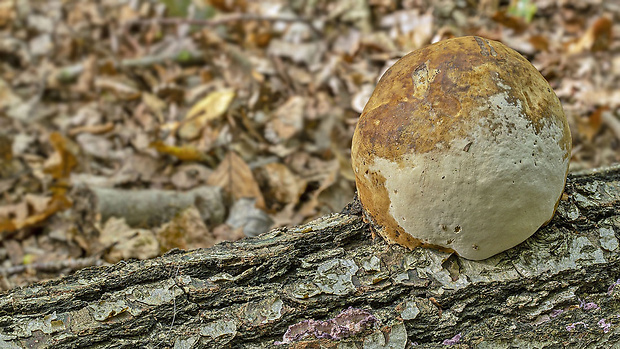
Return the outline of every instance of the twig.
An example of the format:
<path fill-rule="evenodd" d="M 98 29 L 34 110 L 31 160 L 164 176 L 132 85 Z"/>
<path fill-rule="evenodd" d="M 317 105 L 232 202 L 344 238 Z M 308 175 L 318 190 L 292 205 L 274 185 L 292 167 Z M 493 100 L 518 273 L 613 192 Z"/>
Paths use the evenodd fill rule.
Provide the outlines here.
<path fill-rule="evenodd" d="M 157 347 L 161 346 L 161 345 L 168 337 L 172 331 L 175 321 L 177 312 L 176 307 L 176 296 L 174 296 L 174 289 L 172 286 L 171 288 L 173 295 L 173 317 L 170 324 L 168 332 L 166 332 L 166 337 L 161 340 L 158 344 Z M 181 267 L 177 267 L 174 277 L 175 286 L 178 287 L 184 292 L 182 287 L 179 286 L 177 280 L 180 268 Z"/>
<path fill-rule="evenodd" d="M 197 57 L 201 57 L 205 54 L 201 51 L 191 51 L 182 50 L 182 51 L 157 55 L 147 56 L 136 58 L 124 59 L 115 65 L 118 68 L 144 67 L 164 62 L 170 60 L 181 62 L 186 62 Z M 61 68 L 56 76 L 57 80 L 64 83 L 73 81 L 76 78 L 83 72 L 85 66 L 81 63 Z M 97 65 L 102 66 L 110 61 L 108 59 L 98 61 Z"/>
<path fill-rule="evenodd" d="M 100 258 L 94 257 L 90 257 L 88 258 L 83 258 L 37 263 L 26 265 L 21 265 L 5 268 L 0 268 L 0 275 L 4 275 L 6 276 L 25 272 L 27 270 L 31 269 L 40 272 L 56 273 L 67 269 L 72 271 L 91 266 L 99 266 L 105 264 Z"/>
<path fill-rule="evenodd" d="M 280 22 L 285 22 L 289 23 L 296 22 L 302 22 L 309 26 L 315 36 L 320 37 L 323 33 L 312 23 L 311 19 L 300 17 L 266 16 L 253 14 L 239 13 L 222 15 L 214 19 L 200 19 L 178 18 L 159 18 L 142 20 L 128 21 L 127 26 L 135 23 L 148 24 L 156 23 L 164 25 L 173 25 L 186 24 L 204 26 L 215 26 L 225 24 L 232 22 L 245 21 L 257 21 Z"/>

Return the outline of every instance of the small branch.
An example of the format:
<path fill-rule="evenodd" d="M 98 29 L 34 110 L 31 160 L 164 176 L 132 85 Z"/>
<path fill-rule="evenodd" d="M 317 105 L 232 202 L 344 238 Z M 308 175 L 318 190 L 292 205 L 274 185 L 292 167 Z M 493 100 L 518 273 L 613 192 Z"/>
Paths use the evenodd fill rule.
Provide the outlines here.
<path fill-rule="evenodd" d="M 92 266 L 100 266 L 105 263 L 100 259 L 95 257 L 90 257 L 88 258 L 82 258 L 47 262 L 28 264 L 30 265 L 21 265 L 0 269 L 0 274 L 5 276 L 22 273 L 28 270 L 34 270 L 38 272 L 56 273 L 67 269 L 71 271 L 77 270 Z"/>
<path fill-rule="evenodd" d="M 240 13 L 234 13 L 236 14 L 222 15 L 214 19 L 200 19 L 178 18 L 160 18 L 141 20 L 130 21 L 126 23 L 129 25 L 136 23 L 145 24 L 151 24 L 155 23 L 163 25 L 174 25 L 185 24 L 203 26 L 214 26 L 226 24 L 231 22 L 248 21 L 286 22 L 288 23 L 301 22 L 309 26 L 315 36 L 319 37 L 323 34 L 319 29 L 315 27 L 311 20 L 307 18 L 297 17 L 268 16 Z"/>
<path fill-rule="evenodd" d="M 177 52 L 126 59 L 121 60 L 116 66 L 118 68 L 145 67 L 171 60 L 182 63 L 190 61 L 198 57 L 204 56 L 203 51 L 192 51 L 182 50 Z M 84 66 L 81 62 L 74 65 L 68 66 L 60 69 L 56 76 L 57 80 L 63 83 L 67 83 L 76 79 L 84 70 Z M 110 61 L 109 59 L 102 59 L 97 64 L 98 66 L 102 66 Z"/>

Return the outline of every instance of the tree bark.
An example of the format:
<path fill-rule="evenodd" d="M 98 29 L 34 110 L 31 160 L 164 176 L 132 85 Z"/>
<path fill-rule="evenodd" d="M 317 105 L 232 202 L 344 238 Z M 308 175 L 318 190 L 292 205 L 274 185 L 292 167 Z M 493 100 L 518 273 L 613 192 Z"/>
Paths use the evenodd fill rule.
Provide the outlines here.
<path fill-rule="evenodd" d="M 0 295 L 0 348 L 265 348 L 277 346 L 275 342 L 291 342 L 278 347 L 314 348 L 438 348 L 450 345 L 459 348 L 613 348 L 620 342 L 620 279 L 618 236 L 620 232 L 620 166 L 588 172 L 571 174 L 554 219 L 525 242 L 516 247 L 484 261 L 471 261 L 438 251 L 423 249 L 408 250 L 372 237 L 369 227 L 361 218 L 359 204 L 354 202 L 341 213 L 329 215 L 301 226 L 277 229 L 258 237 L 188 252 L 176 250 L 152 260 L 122 262 L 111 266 L 87 268 L 62 279 L 12 290 Z M 310 336 L 302 337 L 301 333 L 317 333 L 321 339 Z M 297 324 L 286 337 L 282 338 L 289 326 Z"/>

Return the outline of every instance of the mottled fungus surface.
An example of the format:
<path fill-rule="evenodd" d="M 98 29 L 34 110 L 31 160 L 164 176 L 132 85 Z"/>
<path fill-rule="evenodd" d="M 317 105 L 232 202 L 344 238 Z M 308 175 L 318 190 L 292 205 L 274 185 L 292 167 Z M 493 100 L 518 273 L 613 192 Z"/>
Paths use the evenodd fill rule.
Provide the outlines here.
<path fill-rule="evenodd" d="M 521 243 L 552 218 L 565 184 L 571 149 L 571 135 L 560 102 L 548 83 L 532 64 L 518 53 L 501 43 L 478 37 L 460 37 L 439 42 L 408 54 L 397 62 L 383 75 L 360 117 L 352 141 L 352 161 L 358 193 L 367 217 L 386 240 L 412 248 L 419 246 L 433 247 L 456 252 L 463 257 L 476 260 L 484 259 Z"/>

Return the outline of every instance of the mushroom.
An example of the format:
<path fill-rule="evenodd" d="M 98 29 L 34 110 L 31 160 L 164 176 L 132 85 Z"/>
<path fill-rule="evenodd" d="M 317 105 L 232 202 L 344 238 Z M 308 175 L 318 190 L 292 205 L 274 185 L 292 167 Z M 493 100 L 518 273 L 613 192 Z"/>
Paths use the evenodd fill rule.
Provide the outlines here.
<path fill-rule="evenodd" d="M 351 155 L 358 193 L 366 218 L 386 240 L 412 249 L 419 246 L 439 248 L 473 260 L 484 259 L 515 246 L 525 240 L 552 218 L 564 188 L 571 150 L 571 134 L 559 100 L 544 77 L 523 56 L 499 42 L 470 36 L 445 40 L 415 51 L 401 58 L 382 76 L 358 121 L 352 142 Z"/>

